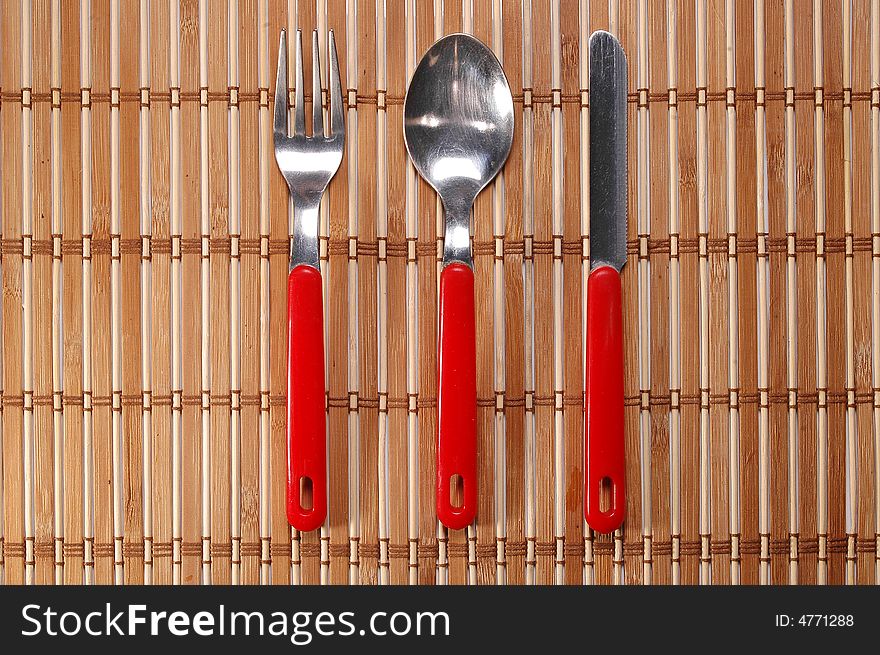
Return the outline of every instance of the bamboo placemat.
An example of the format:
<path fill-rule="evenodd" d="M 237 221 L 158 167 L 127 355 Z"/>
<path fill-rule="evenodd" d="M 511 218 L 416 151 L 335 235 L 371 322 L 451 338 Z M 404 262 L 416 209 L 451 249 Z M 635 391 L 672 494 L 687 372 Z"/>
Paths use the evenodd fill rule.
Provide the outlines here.
<path fill-rule="evenodd" d="M 7 583 L 814 583 L 875 583 L 880 572 L 880 0 L 688 1 L 488 0 L 5 0 L 0 21 L 2 352 L 0 579 Z M 446 533 L 433 515 L 437 286 L 442 223 L 436 196 L 408 164 L 400 125 L 408 74 L 435 37 L 468 30 L 492 46 L 504 64 L 516 101 L 516 141 L 502 177 L 479 197 L 475 210 L 480 475 L 479 518 L 467 531 Z M 327 315 L 330 510 L 321 533 L 297 534 L 285 521 L 285 322 L 289 211 L 287 190 L 272 158 L 271 121 L 279 29 L 335 30 L 347 93 L 347 154 L 323 204 L 322 253 Z M 589 263 L 587 37 L 599 27 L 617 33 L 630 57 L 629 261 L 624 270 L 628 521 L 614 536 L 593 535 L 582 519 L 583 290 Z"/>

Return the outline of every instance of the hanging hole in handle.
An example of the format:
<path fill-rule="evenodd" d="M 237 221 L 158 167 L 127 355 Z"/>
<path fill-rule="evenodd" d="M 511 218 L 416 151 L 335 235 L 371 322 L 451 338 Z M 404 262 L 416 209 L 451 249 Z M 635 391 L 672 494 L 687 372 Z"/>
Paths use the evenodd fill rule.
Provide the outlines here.
<path fill-rule="evenodd" d="M 607 513 L 612 510 L 613 495 L 613 484 L 611 479 L 606 476 L 601 479 L 599 483 L 599 511 L 603 514 Z"/>
<path fill-rule="evenodd" d="M 449 492 L 450 496 L 449 501 L 452 508 L 457 510 L 462 508 L 464 503 L 464 478 L 459 474 L 453 474 L 450 478 L 450 483 Z"/>
<path fill-rule="evenodd" d="M 307 476 L 302 476 L 300 479 L 300 507 L 305 511 L 309 511 L 313 509 L 313 486 L 311 478 Z"/>

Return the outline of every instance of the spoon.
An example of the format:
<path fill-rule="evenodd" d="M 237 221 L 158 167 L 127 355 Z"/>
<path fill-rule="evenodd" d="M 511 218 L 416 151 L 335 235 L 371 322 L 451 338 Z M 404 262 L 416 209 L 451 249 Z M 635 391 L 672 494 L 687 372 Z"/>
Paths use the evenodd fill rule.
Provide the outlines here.
<path fill-rule="evenodd" d="M 437 516 L 446 527 L 459 530 L 472 523 L 476 515 L 477 493 L 476 464 L 476 371 L 473 261 L 470 243 L 470 212 L 477 195 L 498 174 L 511 149 L 514 124 L 512 94 L 500 63 L 488 46 L 468 34 L 451 34 L 435 42 L 423 57 L 412 76 L 404 104 L 404 136 L 407 150 L 419 174 L 438 192 L 444 208 L 445 229 L 439 300 L 437 463 Z"/>

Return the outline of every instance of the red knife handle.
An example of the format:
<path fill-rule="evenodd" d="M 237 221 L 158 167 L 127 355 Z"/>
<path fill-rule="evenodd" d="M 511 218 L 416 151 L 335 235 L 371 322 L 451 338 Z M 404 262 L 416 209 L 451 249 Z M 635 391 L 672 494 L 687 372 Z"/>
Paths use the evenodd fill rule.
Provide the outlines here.
<path fill-rule="evenodd" d="M 592 270 L 588 278 L 586 359 L 585 374 L 585 518 L 591 529 L 603 533 L 609 533 L 620 527 L 625 515 L 623 340 L 620 272 L 610 266 L 602 266 Z M 603 511 L 600 496 L 603 484 L 609 484 L 611 491 L 610 506 Z"/>
<path fill-rule="evenodd" d="M 439 318 L 438 406 L 437 443 L 437 514 L 440 521 L 449 529 L 461 529 L 473 522 L 476 514 L 477 490 L 476 459 L 476 363 L 475 338 L 474 276 L 471 268 L 461 263 L 451 263 L 442 269 L 440 280 Z M 462 500 L 460 506 L 454 506 L 451 496 L 453 479 L 457 475 L 456 484 L 463 484 Z"/>
<path fill-rule="evenodd" d="M 287 511 L 289 524 L 301 531 L 309 531 L 321 527 L 326 517 L 327 506 L 326 485 L 326 436 L 322 281 L 320 271 L 309 265 L 298 265 L 290 271 L 288 281 L 288 367 L 287 428 L 288 450 Z"/>

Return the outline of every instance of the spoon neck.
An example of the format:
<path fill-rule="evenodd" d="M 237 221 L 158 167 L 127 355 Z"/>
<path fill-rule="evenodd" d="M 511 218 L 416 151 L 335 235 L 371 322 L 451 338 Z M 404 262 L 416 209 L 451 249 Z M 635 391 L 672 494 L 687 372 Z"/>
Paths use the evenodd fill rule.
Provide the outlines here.
<path fill-rule="evenodd" d="M 455 203 L 444 203 L 445 228 L 443 261 L 444 265 L 454 262 L 462 262 L 473 268 L 470 239 L 470 223 L 471 205 L 463 202 Z"/>

